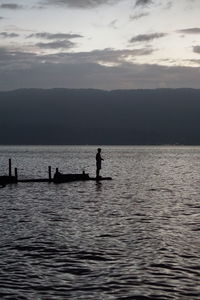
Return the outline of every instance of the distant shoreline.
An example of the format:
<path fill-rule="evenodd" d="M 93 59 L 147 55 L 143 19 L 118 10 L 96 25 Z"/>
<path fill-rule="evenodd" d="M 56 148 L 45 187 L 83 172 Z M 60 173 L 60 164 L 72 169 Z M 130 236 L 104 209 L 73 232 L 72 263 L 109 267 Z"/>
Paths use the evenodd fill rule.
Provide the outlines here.
<path fill-rule="evenodd" d="M 80 144 L 50 144 L 52 145 L 44 144 L 6 144 L 0 144 L 0 147 L 100 147 L 98 146 L 105 147 L 178 147 L 200 147 L 200 145 L 194 145 L 190 144 L 186 145 L 176 144 L 178 145 L 170 144 L 149 144 L 133 145 L 129 144 L 115 144 L 117 145 L 111 144 L 90 144 L 86 145 Z"/>
<path fill-rule="evenodd" d="M 4 92 L 0 92 L 0 141 L 2 145 L 120 145 L 200 145 L 200 89 L 162 89 L 140 90 L 117 90 L 109 91 L 90 89 L 22 89 L 14 91 Z"/>

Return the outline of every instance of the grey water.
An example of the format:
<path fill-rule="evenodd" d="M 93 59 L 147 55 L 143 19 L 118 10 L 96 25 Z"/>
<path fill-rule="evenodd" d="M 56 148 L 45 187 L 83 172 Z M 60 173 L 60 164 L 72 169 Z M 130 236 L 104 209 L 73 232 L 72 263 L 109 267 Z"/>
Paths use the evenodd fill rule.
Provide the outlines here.
<path fill-rule="evenodd" d="M 61 300 L 67 299 L 118 300 L 132 299 L 143 300 L 169 300 L 193 300 L 200 299 L 200 147 L 162 147 L 102 146 L 103 166 L 101 176 L 111 176 L 114 180 L 97 183 L 93 181 L 57 184 L 49 183 L 20 183 L 0 188 L 0 299 Z M 13 166 L 18 168 L 19 178 L 42 178 L 48 176 L 48 166 L 51 165 L 53 170 L 57 167 L 64 173 L 79 173 L 84 171 L 95 177 L 95 162 L 96 146 L 0 146 L 0 175 L 7 174 L 8 159 L 12 158 Z"/>

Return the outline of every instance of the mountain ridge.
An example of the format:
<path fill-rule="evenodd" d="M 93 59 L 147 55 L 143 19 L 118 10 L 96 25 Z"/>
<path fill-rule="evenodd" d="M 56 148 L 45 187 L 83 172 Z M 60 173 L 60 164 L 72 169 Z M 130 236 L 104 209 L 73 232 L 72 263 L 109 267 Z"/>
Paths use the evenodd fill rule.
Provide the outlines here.
<path fill-rule="evenodd" d="M 109 91 L 92 89 L 74 89 L 57 88 L 53 89 L 19 89 L 11 91 L 0 91 L 0 144 L 27 145 L 31 144 L 50 145 L 56 144 L 67 145 L 77 144 L 140 145 L 154 145 L 171 144 L 200 145 L 200 89 L 183 88 L 181 89 L 165 89 L 113 90 Z"/>

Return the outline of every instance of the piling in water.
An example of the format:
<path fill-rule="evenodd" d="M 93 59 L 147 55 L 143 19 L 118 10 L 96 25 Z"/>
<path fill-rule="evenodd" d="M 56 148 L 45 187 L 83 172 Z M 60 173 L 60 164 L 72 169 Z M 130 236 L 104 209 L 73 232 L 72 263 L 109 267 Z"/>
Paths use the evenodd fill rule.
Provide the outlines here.
<path fill-rule="evenodd" d="M 51 170 L 51 166 L 48 167 L 49 181 L 53 180 L 52 179 Z"/>
<path fill-rule="evenodd" d="M 12 163 L 10 158 L 9 160 L 9 177 L 13 176 L 12 175 Z"/>

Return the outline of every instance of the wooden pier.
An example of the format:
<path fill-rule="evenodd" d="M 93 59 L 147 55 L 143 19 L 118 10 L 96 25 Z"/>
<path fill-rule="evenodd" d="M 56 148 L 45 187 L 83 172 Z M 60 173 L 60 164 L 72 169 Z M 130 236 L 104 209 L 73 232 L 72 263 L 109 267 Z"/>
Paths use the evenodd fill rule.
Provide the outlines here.
<path fill-rule="evenodd" d="M 52 169 L 50 165 L 48 168 L 48 177 L 46 178 L 19 179 L 18 176 L 18 170 L 16 167 L 14 170 L 14 175 L 12 175 L 12 162 L 9 158 L 8 175 L 2 176 L 0 176 L 0 187 L 4 187 L 8 184 L 27 183 L 43 183 L 41 182 L 48 183 L 55 183 L 55 184 L 71 182 L 78 181 L 95 181 L 112 180 L 112 178 L 110 177 L 103 177 L 99 176 L 98 178 L 94 177 L 90 177 L 88 173 L 83 172 L 79 174 L 71 174 L 73 173 L 67 174 L 60 173 L 57 167 L 56 169 L 56 173 L 55 171 L 54 176 L 52 176 Z"/>

